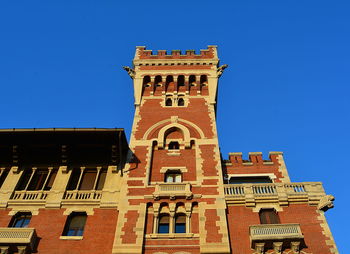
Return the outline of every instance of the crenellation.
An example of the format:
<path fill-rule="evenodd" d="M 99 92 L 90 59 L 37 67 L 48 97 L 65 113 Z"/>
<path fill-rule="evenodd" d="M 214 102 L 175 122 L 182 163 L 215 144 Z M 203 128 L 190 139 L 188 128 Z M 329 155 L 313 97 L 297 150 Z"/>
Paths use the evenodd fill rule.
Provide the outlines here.
<path fill-rule="evenodd" d="M 159 50 L 155 52 L 151 50 L 147 50 L 145 46 L 139 46 L 135 48 L 137 52 L 136 51 L 135 59 L 178 59 L 176 58 L 183 59 L 213 59 L 217 58 L 217 50 L 216 46 L 210 46 L 209 45 L 207 49 L 201 49 L 199 54 L 196 54 L 196 51 L 192 49 L 191 50 L 187 50 L 186 49 L 185 54 L 182 54 L 181 50 L 171 50 L 171 54 L 168 54 L 167 50 Z"/>
<path fill-rule="evenodd" d="M 249 152 L 248 155 L 249 160 L 243 159 L 243 154 L 240 152 L 232 152 L 234 153 L 229 153 L 229 158 L 228 160 L 224 160 L 224 164 L 229 164 L 233 166 L 244 165 L 246 166 L 251 165 L 257 165 L 255 164 L 263 165 L 261 164 L 269 165 L 274 164 L 274 159 L 271 157 L 281 153 L 274 152 L 270 152 L 269 155 L 269 160 L 265 160 L 264 161 L 262 152 Z"/>

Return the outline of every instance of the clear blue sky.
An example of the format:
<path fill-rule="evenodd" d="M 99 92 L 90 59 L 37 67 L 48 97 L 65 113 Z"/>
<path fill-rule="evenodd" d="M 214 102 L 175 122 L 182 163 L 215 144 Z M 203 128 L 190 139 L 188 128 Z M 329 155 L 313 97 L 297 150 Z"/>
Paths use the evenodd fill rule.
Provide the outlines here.
<path fill-rule="evenodd" d="M 326 192 L 336 196 L 335 208 L 327 212 L 327 217 L 341 253 L 345 253 L 347 238 L 345 232 L 350 227 L 349 212 L 349 131 L 350 127 L 349 112 L 349 86 L 350 32 L 350 1 L 279 1 L 249 1 L 102 1 L 63 1 L 31 1 L 1 0 L 0 5 L 0 128 L 83 127 L 124 127 L 129 137 L 133 116 L 133 97 L 131 80 L 120 66 L 131 64 L 136 45 L 145 45 L 150 49 L 194 49 L 198 50 L 212 44 L 218 45 L 221 62 L 230 65 L 220 80 L 218 114 L 218 130 L 223 157 L 227 159 L 227 153 L 242 151 L 246 157 L 248 152 L 262 151 L 266 157 L 268 151 L 284 151 L 288 170 L 293 181 L 323 181 Z"/>

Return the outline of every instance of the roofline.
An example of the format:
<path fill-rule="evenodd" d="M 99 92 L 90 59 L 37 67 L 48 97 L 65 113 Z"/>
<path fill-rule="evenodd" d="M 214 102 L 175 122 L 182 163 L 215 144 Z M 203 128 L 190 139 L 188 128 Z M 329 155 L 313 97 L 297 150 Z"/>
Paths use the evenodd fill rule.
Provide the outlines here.
<path fill-rule="evenodd" d="M 22 128 L 13 128 L 11 129 L 0 129 L 0 133 L 3 132 L 73 132 L 83 132 L 94 131 L 98 132 L 111 131 L 120 131 L 124 132 L 124 128 L 26 128 L 20 129 Z"/>

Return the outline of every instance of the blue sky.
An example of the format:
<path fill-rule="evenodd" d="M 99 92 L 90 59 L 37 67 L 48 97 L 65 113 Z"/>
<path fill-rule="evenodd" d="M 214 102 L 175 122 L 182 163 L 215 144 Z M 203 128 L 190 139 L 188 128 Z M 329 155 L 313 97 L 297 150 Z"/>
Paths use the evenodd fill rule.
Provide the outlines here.
<path fill-rule="evenodd" d="M 350 227 L 348 218 L 349 200 L 349 139 L 350 120 L 349 85 L 350 34 L 349 1 L 249 1 L 118 1 L 63 1 L 30 1 L 2 0 L 0 4 L 0 128 L 83 127 L 124 127 L 129 137 L 133 118 L 133 97 L 131 80 L 122 69 L 122 65 L 130 65 L 136 45 L 144 45 L 151 49 L 194 49 L 199 50 L 213 44 L 218 45 L 221 62 L 230 65 L 220 80 L 217 119 L 221 150 L 225 159 L 229 152 L 243 152 L 246 158 L 249 152 L 262 151 L 266 158 L 268 151 L 284 151 L 288 170 L 293 181 L 323 181 L 326 192 L 336 196 L 335 209 L 327 211 L 327 217 L 340 251 L 344 254 L 347 238 L 344 230 Z"/>

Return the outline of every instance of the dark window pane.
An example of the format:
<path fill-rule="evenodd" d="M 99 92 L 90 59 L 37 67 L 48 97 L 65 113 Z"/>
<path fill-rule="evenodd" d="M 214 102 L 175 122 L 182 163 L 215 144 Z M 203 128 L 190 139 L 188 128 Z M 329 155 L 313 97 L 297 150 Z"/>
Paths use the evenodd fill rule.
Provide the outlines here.
<path fill-rule="evenodd" d="M 26 227 L 27 227 L 31 219 L 31 213 L 17 213 L 13 218 L 10 223 L 9 227 L 21 228 Z"/>
<path fill-rule="evenodd" d="M 229 183 L 232 184 L 252 183 L 272 183 L 272 180 L 267 176 L 260 176 L 262 177 L 256 176 L 258 177 L 232 177 L 229 179 Z"/>
<path fill-rule="evenodd" d="M 95 181 L 97 174 L 97 170 L 84 170 L 84 172 L 81 181 L 80 185 L 79 190 L 92 190 L 94 186 Z"/>
<path fill-rule="evenodd" d="M 48 170 L 36 170 L 27 189 L 30 190 L 41 190 L 48 174 Z"/>
<path fill-rule="evenodd" d="M 169 99 L 166 99 L 166 106 L 172 106 L 172 102 L 171 98 L 167 98 Z"/>
<path fill-rule="evenodd" d="M 53 170 L 51 173 L 49 178 L 44 189 L 45 190 L 50 190 L 52 187 L 57 174 L 57 170 Z"/>
<path fill-rule="evenodd" d="M 71 175 L 69 183 L 67 187 L 67 190 L 75 190 L 77 186 L 79 179 L 81 170 L 79 169 L 73 169 Z"/>
<path fill-rule="evenodd" d="M 64 236 L 82 236 L 84 231 L 84 227 L 85 227 L 87 217 L 86 213 L 72 213 L 68 218 L 66 223 L 64 232 L 63 233 Z"/>
<path fill-rule="evenodd" d="M 32 172 L 31 168 L 30 170 L 24 170 L 22 174 L 21 178 L 17 186 L 16 185 L 16 190 L 24 190 L 26 186 L 27 185 L 29 180 L 32 173 Z"/>
<path fill-rule="evenodd" d="M 8 168 L 7 170 L 6 168 L 2 173 L 0 177 L 0 189 L 3 184 L 9 172 Z"/>
<path fill-rule="evenodd" d="M 173 141 L 169 143 L 168 148 L 170 150 L 178 150 L 179 148 L 179 143 L 175 141 Z"/>
<path fill-rule="evenodd" d="M 98 190 L 102 190 L 104 185 L 107 173 L 107 170 L 101 170 L 98 181 L 96 189 Z"/>
<path fill-rule="evenodd" d="M 175 233 L 186 233 L 186 216 L 184 215 L 178 215 L 177 217 L 176 215 L 175 222 Z"/>
<path fill-rule="evenodd" d="M 184 106 L 184 99 L 182 98 L 181 97 L 178 101 L 178 106 Z"/>
<path fill-rule="evenodd" d="M 158 233 L 169 233 L 169 216 L 167 215 L 162 215 L 161 217 L 160 215 L 158 226 Z"/>
<path fill-rule="evenodd" d="M 260 221 L 261 224 L 279 224 L 279 218 L 277 214 L 274 209 L 261 209 L 259 213 Z"/>

